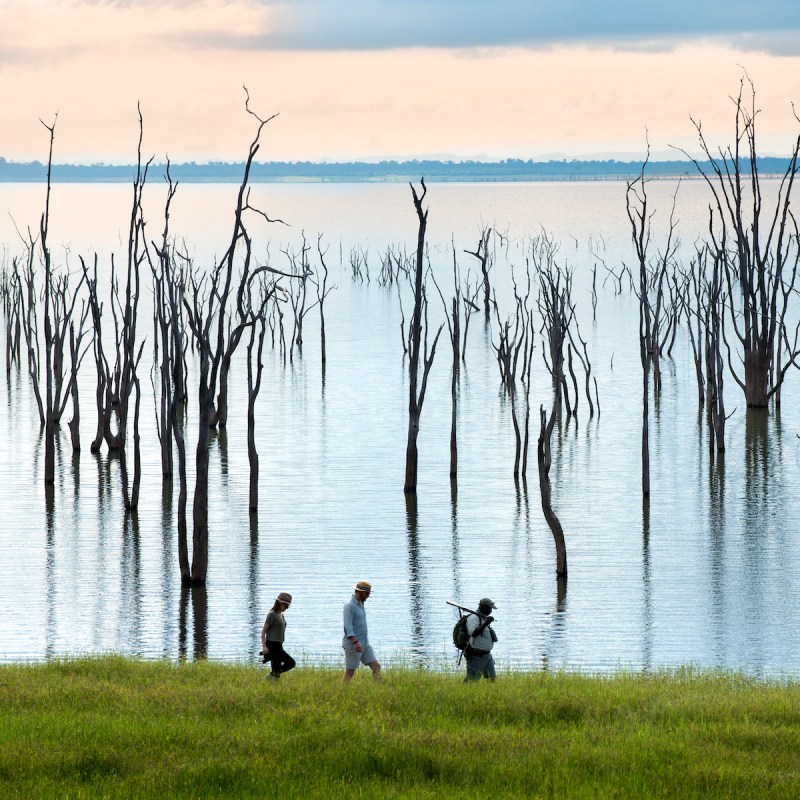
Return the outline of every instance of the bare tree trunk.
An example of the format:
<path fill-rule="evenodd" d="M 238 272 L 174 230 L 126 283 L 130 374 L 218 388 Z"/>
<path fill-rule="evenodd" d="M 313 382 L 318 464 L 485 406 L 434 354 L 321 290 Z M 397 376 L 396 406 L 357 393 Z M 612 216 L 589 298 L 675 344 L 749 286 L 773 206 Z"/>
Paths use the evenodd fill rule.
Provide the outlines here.
<path fill-rule="evenodd" d="M 649 363 L 643 364 L 642 419 L 641 451 L 642 461 L 642 492 L 645 497 L 649 496 L 650 490 L 649 436 Z"/>
<path fill-rule="evenodd" d="M 548 421 L 544 406 L 540 406 L 540 430 L 537 453 L 540 489 L 543 513 L 553 535 L 556 551 L 556 571 L 558 576 L 567 578 L 567 556 L 564 533 L 559 520 L 552 507 L 549 473 L 551 462 L 551 436 L 555 421 L 556 407 L 555 402 Z"/>
<path fill-rule="evenodd" d="M 191 581 L 191 571 L 188 552 L 187 508 L 188 495 L 185 441 L 181 421 L 178 417 L 178 409 L 185 406 L 185 367 L 183 355 L 184 349 L 184 330 L 182 312 L 182 295 L 184 287 L 183 275 L 176 275 L 169 260 L 164 263 L 165 269 L 165 279 L 170 320 L 171 349 L 173 354 L 171 392 L 169 409 L 170 421 L 170 429 L 174 438 L 178 457 L 179 491 L 177 515 L 178 539 L 178 558 L 182 584 L 186 587 Z"/>
<path fill-rule="evenodd" d="M 55 432 L 53 386 L 53 336 L 50 305 L 52 286 L 52 268 L 49 248 L 47 242 L 51 185 L 52 154 L 55 128 L 46 126 L 50 134 L 50 154 L 48 159 L 46 209 L 41 219 L 40 230 L 42 254 L 45 268 L 44 289 L 44 325 L 45 347 L 45 383 L 46 387 L 45 416 L 45 485 L 52 485 L 55 481 Z"/>
<path fill-rule="evenodd" d="M 198 435 L 195 458 L 196 470 L 196 480 L 193 505 L 193 539 L 191 573 L 191 583 L 205 584 L 208 567 L 208 519 L 209 433 L 211 414 L 211 403 L 209 398 L 208 377 L 208 356 L 203 356 L 206 361 L 205 366 L 201 367 L 201 374 L 199 394 Z"/>
<path fill-rule="evenodd" d="M 427 350 L 427 319 L 425 323 L 425 339 L 423 343 L 423 310 L 427 307 L 423 279 L 424 248 L 428 209 L 423 210 L 422 206 L 427 190 L 423 179 L 421 179 L 422 193 L 418 196 L 412 183 L 411 187 L 413 200 L 419 223 L 414 290 L 414 309 L 411 326 L 409 369 L 409 414 L 404 491 L 408 493 L 415 493 L 417 485 L 418 459 L 417 442 L 421 410 L 423 405 L 428 375 L 435 355 L 436 345 L 443 326 L 440 326 L 433 343 L 429 357 Z M 422 358 L 422 376 L 421 385 L 418 391 L 420 360 Z"/>
<path fill-rule="evenodd" d="M 193 537 L 191 583 L 205 585 L 208 568 L 209 527 L 208 508 L 209 470 L 209 427 L 212 419 L 214 396 L 217 387 L 221 363 L 225 349 L 225 332 L 230 320 L 229 300 L 231 295 L 235 257 L 240 241 L 245 244 L 245 273 L 240 280 L 237 294 L 241 325 L 252 248 L 243 220 L 245 210 L 258 211 L 251 207 L 245 197 L 253 161 L 260 147 L 260 137 L 264 128 L 276 115 L 262 120 L 249 108 L 249 94 L 246 89 L 246 111 L 258 121 L 257 132 L 250 146 L 237 198 L 231 241 L 223 257 L 211 274 L 207 295 L 203 297 L 203 281 L 192 277 L 192 303 L 184 301 L 187 318 L 200 358 L 198 425 L 198 438 L 196 452 L 196 477 L 193 507 Z M 214 321 L 216 329 L 212 335 Z"/>
<path fill-rule="evenodd" d="M 148 248 L 146 251 L 153 279 L 154 295 L 153 299 L 154 313 L 154 365 L 158 363 L 159 385 L 157 400 L 157 428 L 161 452 L 162 478 L 166 482 L 173 478 L 173 441 L 171 404 L 173 396 L 181 388 L 171 386 L 174 360 L 183 358 L 179 338 L 176 343 L 171 328 L 178 325 L 179 304 L 174 310 L 169 298 L 176 287 L 171 285 L 175 278 L 171 264 L 174 253 L 170 240 L 169 224 L 171 204 L 177 189 L 171 178 L 169 160 L 166 167 L 167 193 L 164 209 L 164 224 L 160 249 L 154 245 L 158 261 L 154 262 Z"/>
<path fill-rule="evenodd" d="M 79 350 L 83 333 L 82 329 L 76 337 L 74 324 L 70 324 L 70 360 L 71 366 L 69 386 L 69 391 L 72 402 L 73 415 L 68 424 L 70 432 L 73 452 L 81 451 L 80 430 L 80 408 L 78 388 L 78 372 L 82 359 L 82 355 Z M 88 313 L 88 307 L 81 320 L 81 329 Z"/>
<path fill-rule="evenodd" d="M 255 404 L 260 384 L 262 366 L 260 358 L 265 332 L 265 324 L 262 319 L 259 337 L 259 349 L 257 354 L 256 379 L 253 375 L 253 350 L 256 333 L 255 325 L 251 328 L 250 339 L 247 350 L 248 397 L 247 418 L 247 435 L 248 457 L 250 469 L 249 488 L 249 509 L 251 513 L 258 512 L 259 457 L 256 445 L 255 432 Z"/>
<path fill-rule="evenodd" d="M 325 256 L 327 252 L 327 248 L 323 251 L 321 244 L 321 234 L 317 241 L 317 250 L 319 257 L 321 267 L 322 277 L 311 278 L 315 285 L 320 318 L 320 337 L 321 361 L 323 376 L 325 369 L 327 356 L 326 349 L 326 331 L 325 326 L 324 303 L 329 293 L 336 288 L 335 286 L 327 287 L 328 275 L 328 268 L 325 261 Z"/>
<path fill-rule="evenodd" d="M 450 478 L 455 479 L 457 475 L 458 459 L 457 425 L 458 397 L 458 389 L 460 366 L 461 323 L 460 294 L 460 282 L 455 247 L 453 243 L 453 260 L 454 294 L 451 300 L 451 306 L 449 311 L 440 288 L 434 278 L 434 282 L 442 302 L 450 335 L 452 354 L 451 379 L 451 420 L 450 443 Z"/>
<path fill-rule="evenodd" d="M 263 372 L 262 356 L 266 331 L 267 308 L 269 300 L 274 295 L 275 283 L 268 287 L 262 285 L 259 309 L 251 327 L 250 338 L 247 349 L 248 398 L 247 427 L 248 456 L 250 468 L 249 499 L 249 509 L 251 513 L 257 512 L 259 503 L 259 457 L 256 445 L 255 430 L 255 404 L 260 391 Z"/>
<path fill-rule="evenodd" d="M 82 317 L 77 336 L 72 321 L 77 298 L 82 282 L 70 293 L 68 274 L 57 277 L 54 273 L 48 241 L 52 164 L 55 129 L 55 121 L 52 126 L 42 123 L 49 133 L 49 145 L 45 207 L 40 219 L 39 234 L 40 259 L 44 267 L 43 284 L 39 293 L 43 301 L 44 369 L 44 403 L 39 385 L 41 379 L 40 344 L 36 303 L 37 292 L 34 265 L 35 240 L 30 235 L 27 244 L 27 261 L 24 278 L 26 291 L 22 292 L 22 285 L 16 260 L 14 263 L 14 280 L 20 288 L 21 314 L 28 352 L 28 367 L 44 433 L 44 481 L 46 488 L 55 484 L 56 430 L 68 400 L 75 397 L 71 390 L 77 378 L 77 370 L 81 360 L 80 347 L 86 315 Z M 68 380 L 66 384 L 65 343 L 68 332 L 73 353 Z"/>
<path fill-rule="evenodd" d="M 675 234 L 676 223 L 674 215 L 677 192 L 674 196 L 666 245 L 654 264 L 650 263 L 649 248 L 651 237 L 650 223 L 652 215 L 648 210 L 647 182 L 645 172 L 650 156 L 649 142 L 639 178 L 627 184 L 626 207 L 632 230 L 632 238 L 639 268 L 638 296 L 640 317 L 639 332 L 640 355 L 643 379 L 642 410 L 642 495 L 648 498 L 650 491 L 649 437 L 649 395 L 650 373 L 652 368 L 654 394 L 657 402 L 660 393 L 661 377 L 659 362 L 661 346 L 661 332 L 665 318 L 674 313 L 673 309 L 665 307 L 663 289 L 669 267 L 674 266 L 674 259 L 678 244 Z"/>
<path fill-rule="evenodd" d="M 466 253 L 475 257 L 479 262 L 481 271 L 484 300 L 484 312 L 487 323 L 491 317 L 491 289 L 489 275 L 491 268 L 491 259 L 488 250 L 488 243 L 492 230 L 490 227 L 485 227 L 482 232 L 477 246 L 476 251 L 471 251 L 465 250 Z"/>

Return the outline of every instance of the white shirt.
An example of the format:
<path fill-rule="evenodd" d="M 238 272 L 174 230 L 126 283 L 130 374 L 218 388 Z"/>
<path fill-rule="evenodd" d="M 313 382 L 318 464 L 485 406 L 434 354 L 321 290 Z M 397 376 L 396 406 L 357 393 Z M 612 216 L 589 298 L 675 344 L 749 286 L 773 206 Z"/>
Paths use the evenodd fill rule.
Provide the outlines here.
<path fill-rule="evenodd" d="M 482 623 L 484 619 L 476 614 L 470 614 L 467 620 L 466 627 L 470 636 L 469 641 L 469 646 L 477 650 L 490 651 L 494 644 L 488 626 L 477 636 L 473 635 L 475 631 Z"/>

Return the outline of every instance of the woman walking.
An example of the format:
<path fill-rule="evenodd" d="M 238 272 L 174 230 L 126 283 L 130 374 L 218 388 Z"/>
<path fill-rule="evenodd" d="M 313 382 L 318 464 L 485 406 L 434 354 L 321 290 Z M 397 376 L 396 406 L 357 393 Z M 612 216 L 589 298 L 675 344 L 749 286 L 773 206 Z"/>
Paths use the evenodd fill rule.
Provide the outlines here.
<path fill-rule="evenodd" d="M 271 672 L 268 677 L 274 680 L 278 679 L 282 673 L 289 671 L 296 666 L 296 662 L 283 648 L 285 637 L 286 622 L 284 618 L 284 613 L 290 606 L 293 597 L 285 592 L 280 592 L 267 616 L 261 632 L 262 648 L 262 653 L 265 659 L 271 661 Z"/>

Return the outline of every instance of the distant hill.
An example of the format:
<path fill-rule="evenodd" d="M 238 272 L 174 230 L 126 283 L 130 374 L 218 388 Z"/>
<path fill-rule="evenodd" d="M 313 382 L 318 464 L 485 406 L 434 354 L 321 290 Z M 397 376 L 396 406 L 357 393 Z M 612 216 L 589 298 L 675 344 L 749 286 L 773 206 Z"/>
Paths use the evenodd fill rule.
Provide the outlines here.
<path fill-rule="evenodd" d="M 419 160 L 403 161 L 321 163 L 313 162 L 269 162 L 252 164 L 250 182 L 399 182 L 424 178 L 430 182 L 506 182 L 608 180 L 629 180 L 638 176 L 641 170 L 641 162 L 610 160 L 559 160 L 541 161 L 509 159 L 495 162 Z M 131 182 L 136 167 L 128 165 L 89 164 L 53 164 L 51 177 L 54 182 L 106 183 Z M 241 181 L 244 163 L 219 162 L 203 163 L 190 162 L 169 165 L 173 181 L 188 183 L 237 183 Z M 46 165 L 40 162 L 12 162 L 0 157 L 0 182 L 42 182 L 46 180 Z M 650 161 L 646 174 L 651 178 L 684 176 L 697 177 L 696 167 L 687 160 Z M 758 160 L 761 174 L 784 174 L 789 163 L 786 158 L 766 157 Z M 152 163 L 149 169 L 149 181 L 162 180 L 165 173 L 165 163 Z M 745 171 L 749 171 L 749 162 L 745 162 Z"/>

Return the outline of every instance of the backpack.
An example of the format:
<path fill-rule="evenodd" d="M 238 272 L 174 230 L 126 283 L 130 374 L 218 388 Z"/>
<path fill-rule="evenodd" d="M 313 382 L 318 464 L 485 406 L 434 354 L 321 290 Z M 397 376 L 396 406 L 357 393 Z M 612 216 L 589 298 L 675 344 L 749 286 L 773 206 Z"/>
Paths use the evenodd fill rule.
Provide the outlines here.
<path fill-rule="evenodd" d="M 467 627 L 467 619 L 469 615 L 465 614 L 458 619 L 453 628 L 453 643 L 456 648 L 463 651 L 468 645 L 469 641 L 469 635 Z"/>

